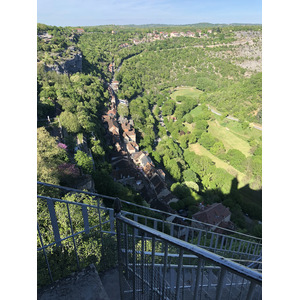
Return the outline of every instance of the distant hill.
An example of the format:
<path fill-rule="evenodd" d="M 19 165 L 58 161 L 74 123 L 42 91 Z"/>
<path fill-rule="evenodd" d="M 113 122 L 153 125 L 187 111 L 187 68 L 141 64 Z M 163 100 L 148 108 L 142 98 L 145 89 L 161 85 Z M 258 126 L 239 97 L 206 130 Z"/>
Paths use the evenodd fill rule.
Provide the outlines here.
<path fill-rule="evenodd" d="M 201 28 L 216 27 L 237 26 L 253 26 L 251 25 L 261 26 L 261 24 L 241 23 L 232 23 L 228 24 L 220 23 L 212 23 L 200 22 L 202 23 L 188 24 L 146 24 L 138 25 L 134 24 L 122 25 L 116 25 L 112 24 L 108 25 L 88 26 L 83 26 L 87 28 L 90 27 L 113 27 L 132 28 L 150 28 L 171 27 L 192 27 Z"/>

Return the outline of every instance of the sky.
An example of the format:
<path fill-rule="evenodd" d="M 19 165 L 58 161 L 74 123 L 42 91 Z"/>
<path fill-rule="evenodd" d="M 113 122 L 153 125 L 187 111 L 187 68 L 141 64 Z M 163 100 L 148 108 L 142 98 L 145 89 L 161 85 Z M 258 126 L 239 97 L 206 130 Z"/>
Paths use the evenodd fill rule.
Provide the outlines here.
<path fill-rule="evenodd" d="M 105 25 L 111 24 L 120 25 L 136 24 L 134 25 L 149 24 L 191 24 L 203 22 L 216 23 L 251 23 L 262 24 L 262 0 L 157 0 L 54 0 L 37 0 L 37 22 L 45 24 L 59 26 L 82 26 Z"/>

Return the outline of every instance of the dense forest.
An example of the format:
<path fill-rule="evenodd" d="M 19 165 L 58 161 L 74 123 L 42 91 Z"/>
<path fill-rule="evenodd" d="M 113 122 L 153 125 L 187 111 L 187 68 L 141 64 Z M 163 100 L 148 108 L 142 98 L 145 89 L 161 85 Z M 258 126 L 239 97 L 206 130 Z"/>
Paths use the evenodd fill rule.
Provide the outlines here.
<path fill-rule="evenodd" d="M 113 145 L 108 141 L 101 117 L 110 107 L 109 84 L 116 79 L 119 84 L 116 94 L 119 99 L 128 100 L 129 106 L 118 106 L 118 115 L 133 120 L 140 149 L 147 152 L 156 166 L 164 169 L 170 189 L 180 200 L 170 206 L 177 211 L 184 209 L 190 218 L 197 210 L 198 204 L 220 202 L 229 207 L 237 230 L 261 236 L 261 198 L 254 198 L 262 192 L 261 165 L 262 152 L 261 132 L 252 126 L 262 124 L 262 108 L 261 69 L 243 67 L 244 62 L 257 66 L 262 58 L 257 56 L 261 41 L 261 26 L 200 26 L 162 27 L 98 26 L 78 28 L 49 26 L 38 23 L 37 30 L 38 69 L 37 88 L 38 126 L 37 132 L 38 176 L 39 181 L 68 186 L 79 187 L 82 181 L 93 180 L 97 192 L 141 204 L 149 205 L 137 191 L 114 180 L 111 175 L 112 169 L 110 158 L 113 152 Z M 54 63 L 63 64 L 79 53 L 82 57 L 82 71 L 74 73 L 49 71 L 48 66 Z M 251 226 L 244 220 L 245 213 L 253 220 Z M 251 54 L 245 47 L 258 49 Z M 115 67 L 113 72 L 108 68 L 112 63 Z M 233 188 L 234 179 L 239 184 Z M 48 194 L 44 188 L 39 192 Z M 173 37 L 175 30 L 179 36 Z M 241 53 L 237 57 L 232 53 Z"/>

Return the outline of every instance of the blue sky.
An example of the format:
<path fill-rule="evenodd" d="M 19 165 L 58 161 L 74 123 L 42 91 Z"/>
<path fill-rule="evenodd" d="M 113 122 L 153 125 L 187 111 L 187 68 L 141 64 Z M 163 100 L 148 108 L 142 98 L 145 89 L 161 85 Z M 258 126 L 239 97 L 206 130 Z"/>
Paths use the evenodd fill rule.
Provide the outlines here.
<path fill-rule="evenodd" d="M 218 23 L 262 23 L 262 0 L 180 0 L 98 0 L 37 0 L 37 21 L 48 25 L 65 26 L 79 26 L 115 24 L 119 25 L 134 24 L 138 25 L 143 24 L 192 24 L 201 22 Z"/>

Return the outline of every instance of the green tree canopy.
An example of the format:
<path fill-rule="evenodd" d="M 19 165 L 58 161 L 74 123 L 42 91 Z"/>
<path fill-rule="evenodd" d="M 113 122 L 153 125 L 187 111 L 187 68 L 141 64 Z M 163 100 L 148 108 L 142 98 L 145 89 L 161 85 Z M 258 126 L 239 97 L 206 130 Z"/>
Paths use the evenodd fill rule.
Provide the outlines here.
<path fill-rule="evenodd" d="M 55 184 L 59 184 L 59 175 L 58 166 L 62 164 L 67 161 L 68 161 L 68 157 L 66 151 L 58 146 L 58 144 L 54 137 L 52 137 L 49 133 L 44 127 L 37 128 L 37 179 L 40 181 Z"/>
<path fill-rule="evenodd" d="M 76 115 L 68 111 L 65 111 L 60 114 L 59 118 L 62 126 L 65 127 L 68 132 L 73 133 L 77 133 L 79 132 L 81 127 L 78 119 Z"/>
<path fill-rule="evenodd" d="M 91 157 L 87 154 L 84 152 L 80 150 L 78 150 L 74 157 L 77 163 L 77 165 L 81 167 L 84 173 L 91 174 L 93 170 L 93 162 Z"/>

